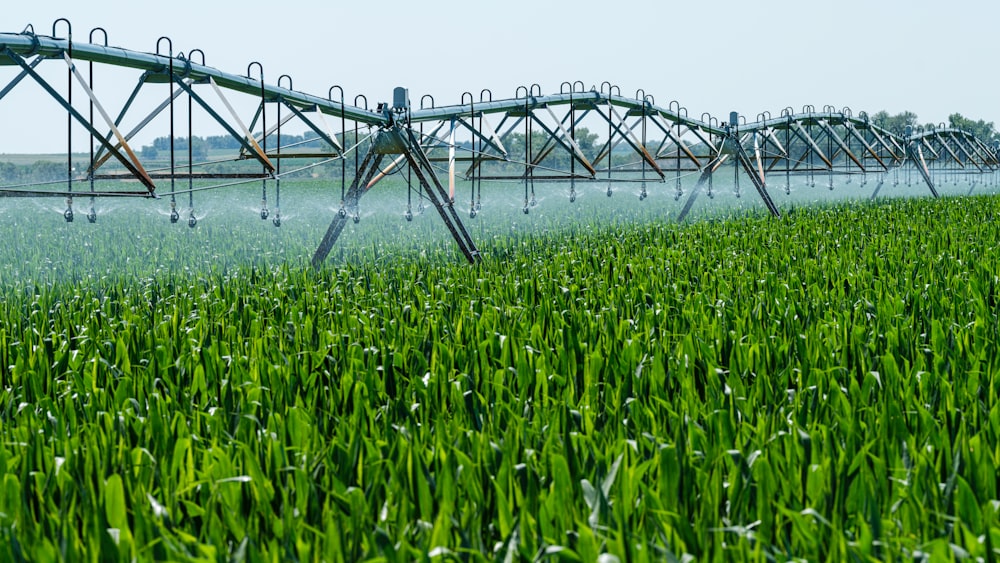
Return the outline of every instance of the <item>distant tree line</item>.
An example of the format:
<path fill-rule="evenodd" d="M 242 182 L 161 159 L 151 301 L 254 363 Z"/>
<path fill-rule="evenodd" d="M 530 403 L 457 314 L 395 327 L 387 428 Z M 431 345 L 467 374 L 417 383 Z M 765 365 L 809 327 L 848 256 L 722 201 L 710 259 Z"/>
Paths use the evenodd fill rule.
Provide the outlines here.
<path fill-rule="evenodd" d="M 961 129 L 971 133 L 980 139 L 987 142 L 997 140 L 1000 136 L 995 128 L 994 123 L 981 120 L 973 120 L 965 117 L 958 113 L 954 113 L 948 116 L 948 122 L 943 124 L 945 127 Z M 914 112 L 906 111 L 891 116 L 887 111 L 883 110 L 870 116 L 873 122 L 890 131 L 900 134 L 904 134 L 908 126 L 915 129 L 920 127 L 918 116 Z M 935 128 L 940 128 L 942 124 L 923 124 L 924 129 Z"/>
<path fill-rule="evenodd" d="M 0 162 L 0 183 L 7 185 L 13 185 L 57 181 L 67 179 L 67 164 L 65 160 L 59 161 L 38 160 L 33 163 L 20 165 L 9 162 Z M 82 164 L 75 164 L 76 170 L 81 170 Z"/>
<path fill-rule="evenodd" d="M 210 150 L 229 150 L 238 151 L 241 147 L 240 140 L 229 135 L 216 135 L 203 137 L 192 135 L 192 157 L 203 160 L 207 158 Z M 294 145 L 296 149 L 318 149 L 326 146 L 326 142 L 321 140 L 315 132 L 307 131 L 302 135 L 282 134 L 281 141 L 282 147 L 289 147 Z M 151 159 L 168 158 L 171 146 L 169 136 L 155 138 L 151 145 L 145 145 L 140 148 L 140 155 L 144 158 Z M 176 155 L 186 155 L 188 150 L 188 139 L 184 137 L 174 137 L 174 150 Z M 275 138 L 269 135 L 269 143 L 275 143 Z"/>

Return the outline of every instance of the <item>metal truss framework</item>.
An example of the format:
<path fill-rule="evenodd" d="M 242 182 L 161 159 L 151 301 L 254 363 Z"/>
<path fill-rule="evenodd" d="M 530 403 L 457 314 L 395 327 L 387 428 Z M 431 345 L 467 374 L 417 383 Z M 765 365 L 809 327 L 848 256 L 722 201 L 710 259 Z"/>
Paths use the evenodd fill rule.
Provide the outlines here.
<path fill-rule="evenodd" d="M 37 83 L 67 114 L 67 174 L 65 183 L 0 187 L 0 197 L 65 197 L 67 221 L 73 221 L 73 197 L 162 197 L 158 180 L 169 182 L 172 223 L 180 220 L 176 196 L 188 195 L 188 225 L 195 227 L 193 193 L 236 183 L 261 182 L 261 218 L 281 225 L 280 192 L 284 159 L 340 162 L 341 205 L 313 258 L 316 266 L 326 258 L 350 217 L 357 223 L 359 200 L 385 176 L 405 166 L 419 184 L 421 207 L 425 198 L 436 209 L 465 257 L 472 263 L 481 257 L 458 213 L 457 179 L 469 184 L 468 215 L 475 217 L 481 206 L 483 181 L 513 183 L 524 188 L 524 214 L 535 205 L 534 183 L 566 182 L 574 202 L 578 183 L 599 182 L 611 197 L 614 184 L 638 184 L 645 199 L 650 185 L 670 186 L 680 205 L 676 219 L 684 221 L 702 191 L 713 195 L 712 177 L 727 161 L 747 176 L 767 209 L 777 217 L 780 213 L 768 190 L 776 184 L 788 190 L 793 176 L 833 187 L 835 177 L 859 178 L 861 186 L 873 181 L 872 198 L 901 171 L 916 171 L 933 196 L 938 197 L 937 181 L 970 177 L 970 194 L 981 177 L 995 182 L 999 168 L 997 144 L 988 145 L 967 131 L 945 127 L 903 132 L 886 130 L 862 111 L 856 116 L 847 108 L 786 108 L 776 118 L 764 112 L 753 123 L 734 113 L 723 124 L 706 113 L 696 120 L 676 101 L 663 108 L 641 90 L 629 98 L 610 82 L 588 89 L 581 83 L 563 83 L 558 94 L 543 95 L 538 84 L 519 88 L 511 99 L 493 100 L 492 92 L 464 93 L 459 105 L 435 107 L 433 98 L 424 95 L 418 108 L 411 107 L 406 89 L 396 88 L 392 104 L 381 103 L 372 111 L 363 95 L 346 104 L 342 87 L 333 86 L 325 98 L 295 91 L 287 74 L 269 85 L 259 62 L 249 64 L 246 75 L 234 75 L 206 66 L 203 52 L 174 53 L 170 38 L 159 38 L 156 53 L 144 53 L 108 46 L 105 30 L 96 27 L 86 43 L 74 43 L 69 21 L 57 20 L 50 36 L 37 35 L 31 27 L 21 33 L 0 33 L 0 66 L 12 67 L 15 76 L 0 83 L 0 101 L 22 83 Z M 259 172 L 210 172 L 196 171 L 191 142 L 186 142 L 187 155 L 178 166 L 176 141 L 192 137 L 195 106 L 240 144 L 232 159 L 257 163 Z M 137 71 L 137 84 L 113 118 L 94 91 L 94 64 Z M 169 121 L 170 167 L 151 171 L 128 143 L 138 134 L 164 120 Z M 84 129 L 90 140 L 90 161 L 84 174 L 74 170 L 71 159 L 73 129 Z M 312 149 L 282 142 L 282 129 L 292 120 L 313 134 Z M 136 118 L 135 101 L 144 90 L 160 91 L 162 83 L 169 85 L 155 109 Z M 45 62 L 66 66 L 66 87 L 54 86 L 37 68 Z M 235 96 L 252 97 L 256 110 L 249 122 L 243 121 L 229 99 Z M 177 136 L 175 107 L 187 101 L 187 136 Z M 228 180 L 224 185 L 195 187 L 194 180 Z M 681 179 L 697 175 L 695 186 L 684 195 Z M 275 208 L 268 209 L 268 183 L 275 189 Z M 72 98 L 75 91 L 85 94 L 85 108 Z M 86 218 L 96 222 L 93 204 Z M 405 218 L 413 218 L 409 202 Z M 66 36 L 56 36 L 61 24 Z"/>

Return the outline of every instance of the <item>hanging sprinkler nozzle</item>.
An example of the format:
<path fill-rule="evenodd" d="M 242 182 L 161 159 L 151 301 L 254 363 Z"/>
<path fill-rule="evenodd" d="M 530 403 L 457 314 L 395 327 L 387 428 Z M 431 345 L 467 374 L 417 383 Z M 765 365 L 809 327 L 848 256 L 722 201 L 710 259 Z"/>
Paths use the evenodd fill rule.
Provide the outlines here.
<path fill-rule="evenodd" d="M 180 216 L 176 208 L 176 203 L 172 201 L 171 204 L 171 211 L 169 217 L 171 223 L 178 223 Z"/>
<path fill-rule="evenodd" d="M 64 218 L 67 223 L 73 222 L 74 218 L 74 213 L 72 207 L 72 199 L 71 197 L 66 200 L 67 207 L 63 214 Z"/>
<path fill-rule="evenodd" d="M 187 224 L 192 229 L 196 227 L 197 223 L 198 222 L 194 212 L 193 207 L 190 211 L 190 212 Z"/>
<path fill-rule="evenodd" d="M 272 220 L 273 225 L 276 227 L 280 227 L 282 222 L 280 211 L 280 208 L 276 208 L 275 211 L 274 217 Z"/>
<path fill-rule="evenodd" d="M 269 216 L 269 211 L 267 205 L 266 199 L 262 199 L 261 205 L 262 205 L 260 212 L 260 216 L 261 220 L 266 220 Z"/>
<path fill-rule="evenodd" d="M 96 223 L 97 217 L 96 210 L 92 205 L 87 216 L 88 221 L 93 224 L 94 223 Z"/>

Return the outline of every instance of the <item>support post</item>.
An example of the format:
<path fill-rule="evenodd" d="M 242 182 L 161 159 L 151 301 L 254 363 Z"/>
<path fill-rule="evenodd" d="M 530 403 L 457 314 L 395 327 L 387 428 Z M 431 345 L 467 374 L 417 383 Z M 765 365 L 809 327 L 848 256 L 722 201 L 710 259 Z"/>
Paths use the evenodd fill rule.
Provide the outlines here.
<path fill-rule="evenodd" d="M 758 173 L 758 169 L 754 165 L 746 151 L 740 142 L 736 141 L 734 144 L 738 160 L 744 171 L 750 178 L 764 203 L 773 216 L 780 217 L 780 212 L 767 191 L 763 175 Z"/>
<path fill-rule="evenodd" d="M 911 141 L 907 146 L 907 153 L 928 186 L 932 194 L 936 198 L 940 196 L 937 191 L 932 178 L 927 167 L 923 154 L 918 141 Z"/>
<path fill-rule="evenodd" d="M 703 169 L 698 181 L 691 191 L 677 218 L 677 222 L 683 222 L 686 218 L 705 183 L 711 179 L 712 175 L 722 164 L 729 156 L 720 154 L 717 158 L 712 161 Z"/>

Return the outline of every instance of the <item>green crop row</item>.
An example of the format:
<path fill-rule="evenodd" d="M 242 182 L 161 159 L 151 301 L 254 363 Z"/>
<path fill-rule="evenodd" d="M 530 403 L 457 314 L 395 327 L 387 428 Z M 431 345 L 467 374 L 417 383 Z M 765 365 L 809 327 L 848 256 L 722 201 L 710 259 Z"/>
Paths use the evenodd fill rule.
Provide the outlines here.
<path fill-rule="evenodd" d="M 426 215 L 411 223 L 367 217 L 346 232 L 342 247 L 319 271 L 307 267 L 309 255 L 332 212 L 294 215 L 281 228 L 235 219 L 221 211 L 192 230 L 137 207 L 103 217 L 96 225 L 63 223 L 55 213 L 5 227 L 0 263 L 0 559 L 251 561 L 464 560 L 844 560 L 994 558 L 1000 537 L 1000 375 L 998 199 L 973 197 L 794 207 L 781 220 L 741 214 L 677 226 L 658 209 L 617 212 L 545 202 L 526 219 L 482 216 L 468 223 L 487 259 L 474 267 L 460 261 L 444 231 Z"/>

